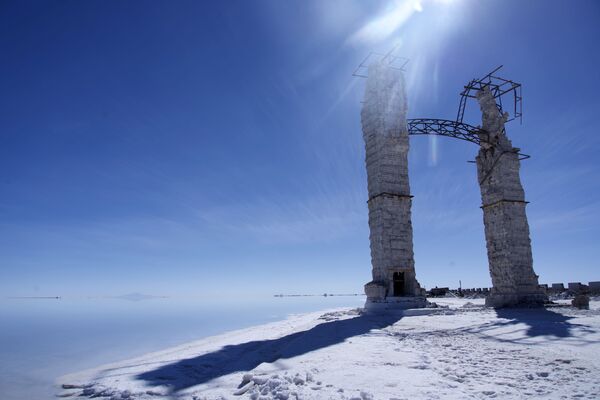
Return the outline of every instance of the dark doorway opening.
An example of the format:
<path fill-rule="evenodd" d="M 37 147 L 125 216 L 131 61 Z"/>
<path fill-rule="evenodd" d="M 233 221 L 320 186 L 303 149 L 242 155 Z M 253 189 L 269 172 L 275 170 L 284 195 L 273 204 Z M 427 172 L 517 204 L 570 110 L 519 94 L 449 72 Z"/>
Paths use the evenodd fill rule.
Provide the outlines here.
<path fill-rule="evenodd" d="M 393 296 L 403 296 L 404 294 L 405 279 L 404 278 L 404 272 L 395 272 L 393 275 Z"/>

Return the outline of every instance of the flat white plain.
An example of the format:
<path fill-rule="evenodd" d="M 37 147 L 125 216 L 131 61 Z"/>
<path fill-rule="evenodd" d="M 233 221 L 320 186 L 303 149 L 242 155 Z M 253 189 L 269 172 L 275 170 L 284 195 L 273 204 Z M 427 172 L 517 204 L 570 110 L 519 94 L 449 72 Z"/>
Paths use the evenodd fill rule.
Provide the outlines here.
<path fill-rule="evenodd" d="M 454 399 L 517 398 L 600 399 L 600 301 L 591 301 L 590 310 L 579 310 L 566 306 L 541 309 L 517 309 L 495 310 L 484 308 L 480 299 L 434 299 L 439 305 L 449 307 L 425 316 L 382 316 L 364 315 L 356 310 L 340 309 L 291 316 L 286 320 L 219 335 L 141 357 L 62 377 L 59 382 L 62 396 L 74 398 L 97 397 L 115 399 L 187 399 L 191 400 L 234 399 Z"/>

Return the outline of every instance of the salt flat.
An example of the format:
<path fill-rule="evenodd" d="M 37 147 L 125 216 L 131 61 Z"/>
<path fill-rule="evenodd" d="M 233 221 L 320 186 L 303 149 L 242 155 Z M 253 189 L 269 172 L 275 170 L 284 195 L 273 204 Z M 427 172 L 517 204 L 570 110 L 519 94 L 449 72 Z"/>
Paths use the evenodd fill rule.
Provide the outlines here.
<path fill-rule="evenodd" d="M 442 308 L 428 316 L 376 316 L 349 309 L 341 309 L 291 316 L 286 320 L 219 335 L 141 357 L 62 377 L 60 395 L 73 398 L 148 399 L 389 399 L 580 398 L 600 399 L 600 301 L 591 301 L 590 310 L 578 310 L 564 305 L 542 309 L 487 309 L 482 306 L 482 300 L 450 299 L 434 299 Z"/>

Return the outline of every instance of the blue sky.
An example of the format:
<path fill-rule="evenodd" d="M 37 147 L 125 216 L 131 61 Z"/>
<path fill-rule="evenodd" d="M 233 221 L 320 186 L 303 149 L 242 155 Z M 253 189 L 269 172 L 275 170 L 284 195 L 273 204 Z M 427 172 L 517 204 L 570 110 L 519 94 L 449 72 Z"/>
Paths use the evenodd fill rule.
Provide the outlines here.
<path fill-rule="evenodd" d="M 362 285 L 370 279 L 370 270 L 363 143 L 360 128 L 360 102 L 365 81 L 350 74 L 370 51 L 386 51 L 399 44 L 399 53 L 411 59 L 407 67 L 409 117 L 455 118 L 462 84 L 504 63 L 503 76 L 523 83 L 524 107 L 523 125 L 513 121 L 507 128 L 514 145 L 533 156 L 522 164 L 536 272 L 542 283 L 599 280 L 600 194 L 600 138 L 598 134 L 600 3 L 593 1 L 432 0 L 396 1 L 204 1 L 3 1 L 0 10 L 0 292 L 9 295 L 109 295 L 135 291 L 171 295 L 213 295 L 344 292 L 362 292 Z M 490 286 L 479 193 L 472 159 L 478 150 L 473 144 L 441 137 L 412 137 L 410 159 L 415 255 L 418 280 L 425 286 Z M 479 124 L 476 104 L 470 104 L 469 123 Z"/>

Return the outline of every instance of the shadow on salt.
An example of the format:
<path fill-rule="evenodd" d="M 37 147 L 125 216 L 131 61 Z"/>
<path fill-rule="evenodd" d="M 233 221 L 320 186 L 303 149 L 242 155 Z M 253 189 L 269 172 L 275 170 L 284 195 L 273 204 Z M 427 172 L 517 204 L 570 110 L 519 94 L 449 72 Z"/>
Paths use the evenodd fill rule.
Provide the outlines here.
<path fill-rule="evenodd" d="M 587 345 L 599 343 L 598 331 L 585 324 L 570 322 L 577 316 L 571 316 L 542 307 L 538 308 L 506 308 L 494 310 L 498 319 L 476 327 L 465 329 L 465 331 L 483 336 L 489 339 L 497 341 L 531 345 L 542 344 L 553 341 L 566 341 L 572 344 Z"/>
<path fill-rule="evenodd" d="M 403 315 L 382 315 L 362 314 L 352 318 L 324 322 L 308 330 L 295 333 L 275 339 L 249 342 L 226 346 L 217 351 L 178 361 L 138 375 L 136 378 L 144 381 L 153 386 L 165 385 L 172 394 L 235 372 L 244 372 L 252 370 L 263 363 L 272 363 L 282 359 L 287 359 L 341 343 L 349 338 L 369 333 L 372 329 L 382 329 L 392 325 L 401 319 Z"/>

